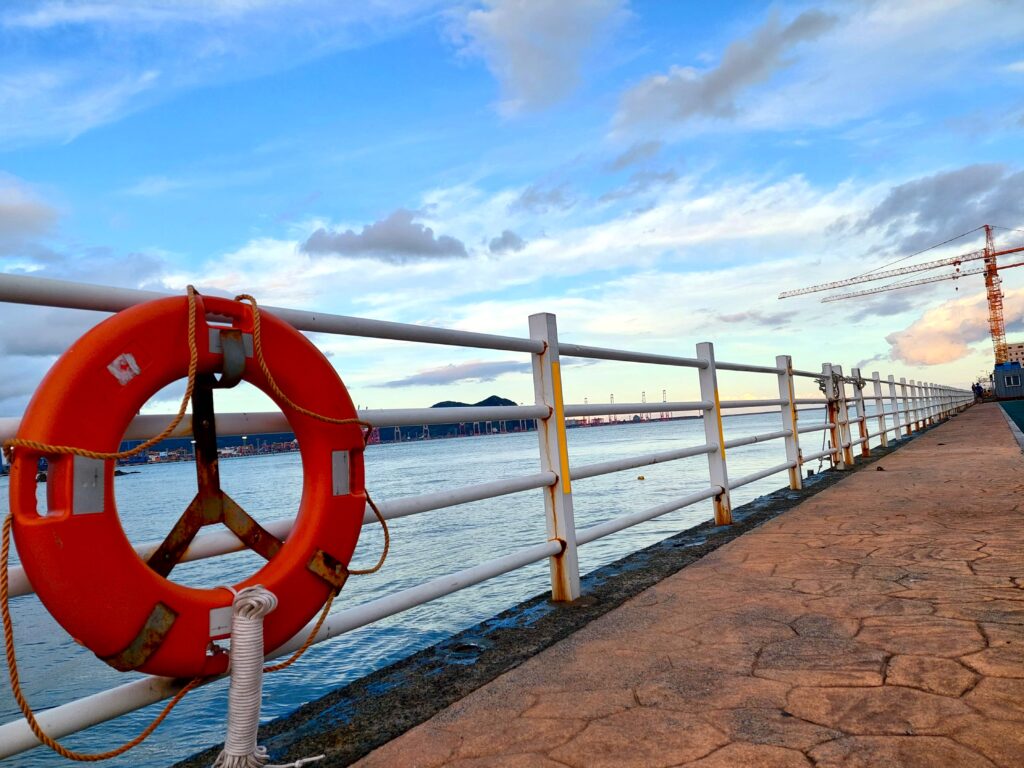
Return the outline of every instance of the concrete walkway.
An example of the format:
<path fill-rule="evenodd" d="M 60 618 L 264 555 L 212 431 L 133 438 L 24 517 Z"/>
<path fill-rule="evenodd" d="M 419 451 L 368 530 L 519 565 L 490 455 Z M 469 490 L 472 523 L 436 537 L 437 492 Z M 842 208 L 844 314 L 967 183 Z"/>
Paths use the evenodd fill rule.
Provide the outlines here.
<path fill-rule="evenodd" d="M 856 474 L 657 585 L 358 762 L 362 768 L 508 766 L 512 768 L 683 766 L 706 768 L 922 768 L 1024 767 L 1024 458 L 996 405 L 977 406 L 917 439 L 868 470 Z"/>

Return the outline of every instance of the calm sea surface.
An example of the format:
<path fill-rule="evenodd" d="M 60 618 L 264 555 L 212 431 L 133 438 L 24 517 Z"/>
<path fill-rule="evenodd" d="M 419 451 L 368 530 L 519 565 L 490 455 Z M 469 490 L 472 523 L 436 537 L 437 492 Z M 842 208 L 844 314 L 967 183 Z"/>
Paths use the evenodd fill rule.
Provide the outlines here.
<path fill-rule="evenodd" d="M 265 678 L 263 721 L 283 715 L 312 699 L 469 626 L 548 588 L 546 562 L 541 562 L 313 647 L 299 663 Z M 332 610 L 338 611 L 545 540 L 543 496 L 537 490 L 392 521 L 392 552 L 383 570 L 371 576 L 353 576 Z M 540 471 L 535 432 L 372 446 L 366 452 L 367 485 L 376 500 L 392 499 Z M 32 595 L 11 601 L 24 690 L 35 709 L 40 710 L 135 679 L 136 674 L 119 674 L 73 643 Z M 572 483 L 577 526 L 587 526 L 708 487 L 706 458 L 702 456 Z M 116 493 L 124 527 L 133 542 L 162 539 L 195 493 L 194 465 L 181 463 L 143 466 L 138 473 L 116 478 Z M 127 755 L 104 764 L 120 766 L 162 766 L 223 740 L 226 714 L 227 680 L 191 692 L 149 740 Z M 221 461 L 222 487 L 261 522 L 293 516 L 302 490 L 299 454 L 283 454 Z M 569 430 L 569 452 L 574 465 L 704 443 L 700 420 L 624 424 Z M 585 573 L 711 517 L 710 502 L 704 502 L 581 547 L 580 568 Z M 213 586 L 237 581 L 260 567 L 256 555 L 239 553 L 215 559 L 185 564 L 174 570 L 174 580 L 196 586 Z M 65 739 L 68 747 L 97 752 L 122 743 L 143 728 L 160 708 L 156 705 Z M 730 450 L 729 476 L 738 477 L 785 461 L 781 440 Z M 726 439 L 781 429 L 778 413 L 732 416 L 725 420 Z M 353 566 L 364 567 L 375 563 L 382 539 L 377 527 L 365 527 Z M 741 504 L 787 483 L 781 473 L 733 491 L 733 504 Z M 3 761 L 3 765 L 51 766 L 68 764 L 43 747 Z M 0 688 L 0 721 L 7 722 L 19 715 L 5 679 Z M 803 435 L 805 453 L 819 451 L 820 432 Z M 822 422 L 822 411 L 801 411 L 803 424 Z M 7 477 L 0 479 L 0 511 L 7 513 Z"/>

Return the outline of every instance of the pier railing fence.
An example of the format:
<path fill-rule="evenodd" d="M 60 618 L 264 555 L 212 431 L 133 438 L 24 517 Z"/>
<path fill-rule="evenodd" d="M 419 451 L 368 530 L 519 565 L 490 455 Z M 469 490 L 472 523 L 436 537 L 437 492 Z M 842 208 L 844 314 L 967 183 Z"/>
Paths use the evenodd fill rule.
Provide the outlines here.
<path fill-rule="evenodd" d="M 387 520 L 532 490 L 542 490 L 548 537 L 522 546 L 505 555 L 327 616 L 314 641 L 321 642 L 470 586 L 545 559 L 549 562 L 552 600 L 569 602 L 581 596 L 578 547 L 699 502 L 712 499 L 715 523 L 726 526 L 732 519 L 731 491 L 770 476 L 785 473 L 790 489 L 801 489 L 806 465 L 826 461 L 837 470 L 847 470 L 870 451 L 869 442 L 877 438 L 883 446 L 959 413 L 974 401 L 970 390 L 874 373 L 867 378 L 855 367 L 846 375 L 840 365 L 827 362 L 818 371 L 795 369 L 790 356 L 780 355 L 769 365 L 719 361 L 711 342 L 697 343 L 693 358 L 559 342 L 555 315 L 538 313 L 529 317 L 529 337 L 512 337 L 272 307 L 265 308 L 301 331 L 513 352 L 530 355 L 535 397 L 533 405 L 516 406 L 365 410 L 358 416 L 378 428 L 460 422 L 534 420 L 538 428 L 539 468 L 533 473 L 377 503 Z M 587 527 L 576 526 L 572 498 L 577 485 L 592 477 L 703 456 L 707 463 L 707 485 L 700 490 Z M 567 419 L 662 413 L 699 413 L 703 424 L 704 443 L 659 452 L 586 464 L 572 463 L 566 435 Z M 675 402 L 584 404 L 563 402 L 562 358 L 572 358 L 694 369 L 700 400 Z M 40 724 L 56 739 L 173 696 L 185 681 L 149 676 L 38 713 Z M 0 275 L 0 302 L 115 312 L 166 294 L 13 275 Z M 216 430 L 221 436 L 291 431 L 282 413 L 218 413 Z M 777 381 L 778 398 L 729 400 L 720 398 L 718 378 L 724 372 L 773 377 Z M 730 476 L 727 457 L 734 448 L 775 440 L 782 446 L 778 463 L 739 477 Z M 779 430 L 726 439 L 722 416 L 753 409 L 778 409 Z M 245 546 L 229 531 L 199 534 L 182 560 L 198 560 L 241 550 Z M 0 725 L 0 759 L 40 744 L 23 719 Z M 159 431 L 170 419 L 166 415 L 137 415 L 123 439 L 142 439 Z M 10 569 L 10 594 L 13 598 L 34 592 L 21 567 Z M 269 657 L 288 655 L 297 650 L 312 630 L 312 623 Z M 19 418 L 0 418 L 0 441 L 16 436 Z M 267 523 L 267 531 L 282 539 L 289 534 L 293 520 Z M 801 446 L 801 436 L 823 434 L 822 447 Z M 134 548 L 145 559 L 160 542 L 140 542 Z M 190 437 L 191 421 L 187 416 L 172 436 Z M 824 421 L 803 424 L 805 411 L 825 413 Z M 367 510 L 363 525 L 377 522 Z"/>

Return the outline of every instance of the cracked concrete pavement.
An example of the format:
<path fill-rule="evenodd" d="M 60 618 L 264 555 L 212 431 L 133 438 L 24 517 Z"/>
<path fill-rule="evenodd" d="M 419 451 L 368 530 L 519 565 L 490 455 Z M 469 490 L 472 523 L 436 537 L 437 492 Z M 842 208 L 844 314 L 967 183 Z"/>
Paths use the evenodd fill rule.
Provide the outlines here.
<path fill-rule="evenodd" d="M 883 471 L 862 471 L 724 546 L 500 677 L 356 763 L 360 767 L 468 768 L 475 766 L 610 768 L 691 766 L 696 768 L 1013 767 L 1024 766 L 1024 504 L 1024 458 L 996 405 L 973 407 L 878 462 Z"/>

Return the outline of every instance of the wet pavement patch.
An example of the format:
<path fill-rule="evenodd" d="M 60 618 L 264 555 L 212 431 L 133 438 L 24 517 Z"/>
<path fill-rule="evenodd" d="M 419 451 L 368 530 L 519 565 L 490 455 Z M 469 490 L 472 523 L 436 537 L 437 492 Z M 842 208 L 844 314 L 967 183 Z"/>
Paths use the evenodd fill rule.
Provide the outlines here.
<path fill-rule="evenodd" d="M 319 768 L 346 766 L 429 718 L 455 702 L 635 596 L 739 536 L 786 511 L 880 459 L 930 429 L 876 450 L 849 471 L 824 471 L 805 480 L 803 491 L 780 489 L 733 510 L 733 526 L 717 527 L 708 521 L 595 570 L 581 579 L 583 596 L 572 604 L 551 603 L 549 593 L 541 594 L 430 647 L 372 673 L 259 728 L 259 743 L 268 748 L 272 763 L 284 763 L 324 752 L 327 758 L 314 764 Z M 222 747 L 216 746 L 176 764 L 178 768 L 197 768 L 211 765 Z"/>

